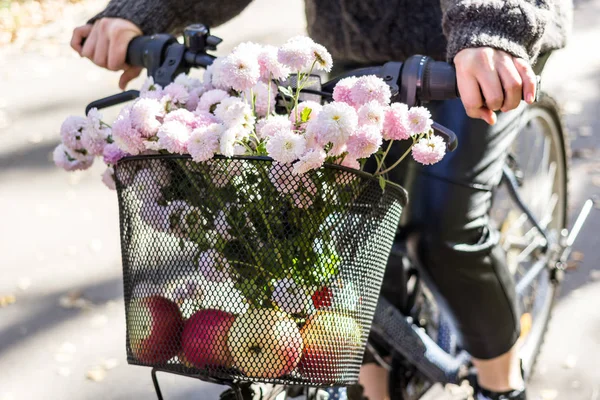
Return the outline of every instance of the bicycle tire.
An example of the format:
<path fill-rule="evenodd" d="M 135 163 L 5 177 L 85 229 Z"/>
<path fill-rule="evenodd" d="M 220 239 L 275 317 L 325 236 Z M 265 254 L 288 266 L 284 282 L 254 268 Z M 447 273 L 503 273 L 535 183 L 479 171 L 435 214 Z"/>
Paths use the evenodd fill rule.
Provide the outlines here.
<path fill-rule="evenodd" d="M 568 186 L 570 155 L 570 145 L 560 109 L 556 101 L 546 93 L 541 93 L 538 102 L 531 105 L 524 111 L 523 127 L 536 117 L 545 119 L 551 140 L 554 157 L 559 172 L 554 182 L 558 192 L 557 209 L 560 214 L 556 216 L 557 220 L 555 226 L 558 233 L 567 226 L 568 212 Z M 535 302 L 540 305 L 540 312 L 535 316 L 525 343 L 521 351 L 521 356 L 525 378 L 528 380 L 532 374 L 545 337 L 559 288 L 559 282 L 553 279 L 550 269 L 546 268 L 539 279 L 545 279 L 548 286 L 543 298 L 536 298 Z M 514 145 L 518 145 L 517 139 Z M 532 149 L 528 149 L 530 154 Z M 525 175 L 524 180 L 528 179 Z M 523 134 L 520 131 L 519 136 Z"/>

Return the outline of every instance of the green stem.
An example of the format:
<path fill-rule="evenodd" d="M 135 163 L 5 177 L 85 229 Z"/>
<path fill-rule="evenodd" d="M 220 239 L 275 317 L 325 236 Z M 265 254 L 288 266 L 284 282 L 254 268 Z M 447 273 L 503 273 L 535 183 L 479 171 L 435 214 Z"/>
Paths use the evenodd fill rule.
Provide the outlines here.
<path fill-rule="evenodd" d="M 393 140 L 390 140 L 386 149 L 381 159 L 380 164 L 378 161 L 378 167 L 376 172 L 376 176 L 377 174 L 381 168 L 381 167 L 384 163 L 385 159 L 387 156 L 392 146 L 393 142 Z"/>
<path fill-rule="evenodd" d="M 386 169 L 382 171 L 376 172 L 374 175 L 376 176 L 384 174 L 392 170 L 399 165 L 399 164 L 410 152 L 415 142 L 415 140 L 413 137 L 413 145 L 409 146 L 409 147 L 405 152 L 393 165 Z"/>
<path fill-rule="evenodd" d="M 269 72 L 269 78 L 267 82 L 268 88 L 268 102 L 267 113 L 265 117 L 267 120 L 270 114 L 271 96 L 272 75 Z"/>
<path fill-rule="evenodd" d="M 227 260 L 228 263 L 236 265 L 239 265 L 251 268 L 259 271 L 264 274 L 269 276 L 272 278 L 276 278 L 276 274 L 275 276 L 272 272 L 266 270 L 260 266 L 255 264 L 246 263 L 241 261 L 235 260 Z"/>

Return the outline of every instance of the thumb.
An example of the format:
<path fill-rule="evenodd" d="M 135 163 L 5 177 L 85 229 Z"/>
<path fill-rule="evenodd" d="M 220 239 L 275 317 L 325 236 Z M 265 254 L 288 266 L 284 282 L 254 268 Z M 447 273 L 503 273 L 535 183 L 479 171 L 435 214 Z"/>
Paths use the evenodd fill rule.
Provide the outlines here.
<path fill-rule="evenodd" d="M 476 115 L 472 116 L 475 118 L 478 118 L 483 120 L 489 124 L 490 125 L 494 125 L 497 121 L 497 115 L 491 110 L 485 107 L 482 107 L 476 111 Z"/>
<path fill-rule="evenodd" d="M 143 68 L 139 67 L 127 67 L 129 68 L 125 69 L 121 76 L 119 80 L 119 86 L 121 90 L 125 90 L 126 87 L 129 82 L 139 76 Z"/>

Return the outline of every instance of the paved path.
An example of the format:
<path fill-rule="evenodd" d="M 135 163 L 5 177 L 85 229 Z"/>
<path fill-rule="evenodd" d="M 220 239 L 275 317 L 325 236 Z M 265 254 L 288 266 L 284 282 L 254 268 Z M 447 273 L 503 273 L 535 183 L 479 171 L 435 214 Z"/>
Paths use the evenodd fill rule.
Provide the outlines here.
<path fill-rule="evenodd" d="M 63 400 L 136 399 L 153 398 L 149 369 L 125 365 L 124 328 L 116 196 L 100 183 L 101 165 L 83 173 L 67 174 L 55 168 L 49 160 L 51 151 L 58 142 L 58 129 L 63 118 L 70 114 L 82 114 L 86 102 L 115 92 L 118 75 L 100 70 L 72 54 L 66 45 L 70 28 L 91 15 L 102 3 L 91 0 L 65 14 L 60 23 L 49 27 L 23 49 L 0 49 L 0 267 L 0 296 L 15 295 L 16 303 L 0 309 L 0 400 L 58 399 Z M 579 268 L 569 275 L 556 311 L 532 387 L 533 399 L 600 400 L 600 280 L 596 269 L 600 268 L 597 229 L 600 224 L 600 214 L 596 209 L 575 247 L 586 256 Z M 576 16 L 575 33 L 570 48 L 559 53 L 550 61 L 545 80 L 552 93 L 565 102 L 573 148 L 584 158 L 574 159 L 572 179 L 572 205 L 576 210 L 588 196 L 600 195 L 599 135 L 588 136 L 599 129 L 600 81 L 597 73 L 600 63 L 597 43 L 599 38 L 600 0 L 582 2 Z M 256 0 L 241 16 L 213 32 L 226 39 L 222 52 L 243 40 L 277 43 L 304 29 L 303 8 L 301 0 L 285 0 L 285 8 L 273 0 Z M 166 399 L 215 398 L 221 387 L 174 376 L 164 376 Z"/>

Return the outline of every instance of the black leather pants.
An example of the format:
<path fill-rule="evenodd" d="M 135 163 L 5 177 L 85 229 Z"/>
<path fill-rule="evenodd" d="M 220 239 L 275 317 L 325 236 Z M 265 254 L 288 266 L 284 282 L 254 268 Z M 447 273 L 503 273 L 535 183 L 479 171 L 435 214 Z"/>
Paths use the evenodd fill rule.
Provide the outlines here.
<path fill-rule="evenodd" d="M 489 212 L 492 201 L 492 189 L 499 184 L 507 149 L 514 137 L 522 108 L 498 116 L 498 123 L 493 127 L 480 120 L 469 119 L 459 99 L 429 104 L 433 119 L 456 132 L 459 140 L 457 150 L 447 155 L 440 163 L 430 166 L 419 165 L 412 160 L 392 172 L 390 178 L 404 186 L 409 191 L 409 204 L 403 214 L 403 225 L 419 232 L 419 260 L 433 282 L 441 304 L 447 311 L 458 332 L 461 345 L 475 358 L 490 359 L 507 352 L 515 343 L 519 335 L 519 315 L 516 309 L 516 297 L 514 283 L 506 265 L 503 251 L 498 244 L 498 232 L 490 225 Z M 394 268 L 399 267 L 390 262 L 381 294 L 393 302 L 398 283 L 394 281 Z M 403 150 L 400 144 L 393 151 L 396 158 Z"/>

